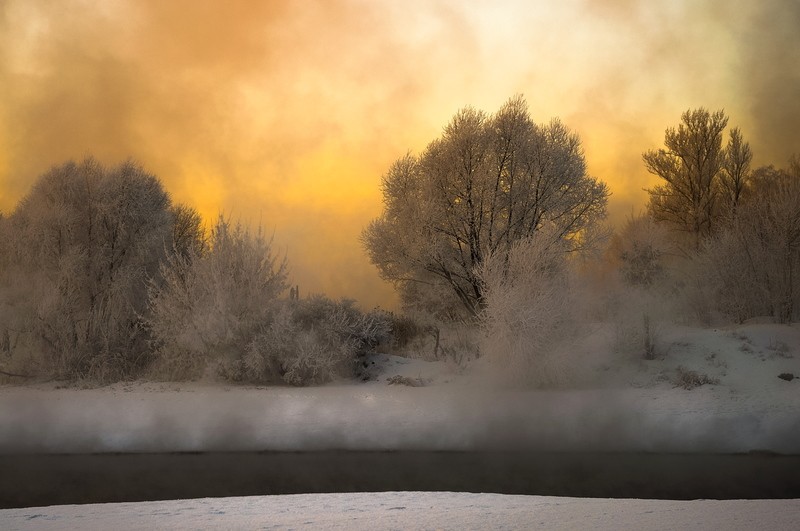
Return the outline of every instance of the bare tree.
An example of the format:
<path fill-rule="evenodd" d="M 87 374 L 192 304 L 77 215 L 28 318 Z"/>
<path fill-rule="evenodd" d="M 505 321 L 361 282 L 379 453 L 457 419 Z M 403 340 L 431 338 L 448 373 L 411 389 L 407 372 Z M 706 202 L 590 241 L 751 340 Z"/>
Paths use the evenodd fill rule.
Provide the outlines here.
<path fill-rule="evenodd" d="M 441 137 L 431 142 L 422 156 L 407 155 L 395 162 L 383 179 L 384 213 L 367 227 L 362 236 L 365 248 L 383 278 L 392 281 L 400 291 L 406 304 L 411 306 L 435 308 L 439 314 L 477 316 L 485 304 L 483 285 L 477 273 L 487 255 L 507 255 L 515 242 L 538 232 L 545 226 L 552 227 L 552 238 L 567 243 L 567 250 L 576 251 L 591 245 L 592 225 L 605 216 L 608 191 L 605 184 L 587 175 L 580 139 L 558 120 L 542 125 L 535 124 L 530 117 L 525 100 L 519 95 L 511 99 L 492 117 L 470 107 L 460 110 L 445 128 Z"/>

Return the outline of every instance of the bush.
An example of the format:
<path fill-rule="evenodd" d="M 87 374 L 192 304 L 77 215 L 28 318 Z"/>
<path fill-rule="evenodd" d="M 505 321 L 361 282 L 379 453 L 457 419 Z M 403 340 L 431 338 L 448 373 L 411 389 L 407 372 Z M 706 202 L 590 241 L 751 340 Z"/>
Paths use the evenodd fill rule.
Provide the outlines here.
<path fill-rule="evenodd" d="M 278 379 L 291 385 L 311 385 L 325 383 L 337 377 L 352 377 L 357 375 L 360 359 L 380 343 L 389 340 L 390 320 L 385 312 L 375 311 L 364 313 L 355 308 L 353 301 L 345 299 L 337 301 L 317 295 L 308 299 L 283 301 L 269 323 L 253 340 L 242 358 L 221 366 L 221 376 L 238 381 L 274 381 Z"/>
<path fill-rule="evenodd" d="M 415 340 L 426 333 L 426 329 L 428 328 L 415 319 L 407 315 L 401 315 L 397 316 L 393 314 L 389 314 L 391 330 L 391 345 L 392 349 L 398 350 L 406 348 Z"/>
<path fill-rule="evenodd" d="M 298 386 L 323 384 L 339 377 L 357 376 L 360 359 L 380 343 L 388 341 L 390 332 L 390 319 L 385 312 L 375 311 L 364 313 L 355 307 L 353 301 L 345 299 L 337 301 L 318 295 L 303 300 L 265 299 L 257 320 L 252 317 L 246 322 L 232 313 L 230 305 L 210 311 L 204 306 L 197 308 L 191 305 L 193 288 L 170 291 L 168 296 L 156 294 L 154 301 L 158 309 L 153 315 L 164 317 L 162 321 L 154 324 L 164 341 L 160 349 L 160 359 L 153 372 L 163 378 L 177 379 L 197 377 L 210 370 L 218 377 L 232 382 L 265 383 L 285 383 Z M 196 286 L 196 280 L 193 275 L 176 275 L 172 282 L 184 277 L 184 287 Z M 169 318 L 180 314 L 182 308 L 192 308 L 192 312 L 184 313 L 185 321 Z M 185 333 L 180 333 L 181 322 L 187 324 Z M 205 329 L 201 327 L 210 322 L 217 323 Z"/>
<path fill-rule="evenodd" d="M 209 362 L 233 362 L 243 359 L 255 338 L 271 320 L 278 297 L 286 288 L 287 265 L 285 260 L 278 260 L 272 253 L 271 243 L 260 230 L 254 234 L 240 225 L 233 225 L 221 216 L 211 230 L 208 249 L 200 253 L 190 248 L 186 252 L 173 254 L 161 269 L 162 280 L 153 282 L 150 287 L 149 298 L 151 313 L 147 323 L 157 342 L 159 358 L 153 372 L 167 378 L 199 377 Z"/>
<path fill-rule="evenodd" d="M 676 370 L 676 375 L 674 381 L 675 385 L 684 389 L 689 390 L 706 384 L 713 385 L 719 384 L 719 380 L 686 368 L 682 366 L 678 366 Z"/>
<path fill-rule="evenodd" d="M 566 326 L 570 321 L 570 301 L 566 259 L 563 247 L 545 235 L 538 235 L 515 243 L 508 255 L 496 254 L 489 257 L 480 271 L 480 277 L 483 283 L 486 305 L 482 315 L 484 335 L 481 344 L 481 353 L 507 372 L 507 376 L 524 383 L 549 384 L 559 379 L 561 370 L 552 350 L 557 339 L 566 332 Z"/>

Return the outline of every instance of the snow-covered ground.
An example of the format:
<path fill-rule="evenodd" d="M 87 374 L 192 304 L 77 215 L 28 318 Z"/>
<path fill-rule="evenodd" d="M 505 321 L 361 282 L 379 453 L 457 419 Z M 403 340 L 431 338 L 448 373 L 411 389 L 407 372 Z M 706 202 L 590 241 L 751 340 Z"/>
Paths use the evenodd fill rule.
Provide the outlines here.
<path fill-rule="evenodd" d="M 6 510 L 0 512 L 0 523 L 5 530 L 53 530 L 76 529 L 119 530 L 142 529 L 338 529 L 342 530 L 425 529 L 460 530 L 483 529 L 614 530 L 618 531 L 659 529 L 704 530 L 795 530 L 800 519 L 800 500 L 665 501 L 661 500 L 615 500 L 436 492 L 388 492 L 381 493 L 314 494 L 164 501 L 160 502 L 78 505 Z"/>
<path fill-rule="evenodd" d="M 800 377 L 800 325 L 754 324 L 713 329 L 673 327 L 659 331 L 659 359 L 647 361 L 617 354 L 592 354 L 608 351 L 608 330 L 599 329 L 575 350 L 573 359 L 586 359 L 559 390 L 522 390 L 487 384 L 479 372 L 462 372 L 452 365 L 376 354 L 370 382 L 334 384 L 316 388 L 242 387 L 203 383 L 123 383 L 97 389 L 58 388 L 55 384 L 0 387 L 0 453 L 304 450 L 327 449 L 409 449 L 432 450 L 508 449 L 578 451 L 719 452 L 770 451 L 800 455 L 800 380 L 779 378 L 780 374 Z M 795 529 L 800 519 L 800 501 L 667 501 L 607 500 L 440 493 L 384 493 L 280 496 L 0 510 L 0 528 L 9 529 L 115 528 L 234 528 L 314 526 L 332 528 L 586 528 L 635 529 L 654 528 Z M 680 388 L 678 366 L 718 382 L 689 389 Z"/>

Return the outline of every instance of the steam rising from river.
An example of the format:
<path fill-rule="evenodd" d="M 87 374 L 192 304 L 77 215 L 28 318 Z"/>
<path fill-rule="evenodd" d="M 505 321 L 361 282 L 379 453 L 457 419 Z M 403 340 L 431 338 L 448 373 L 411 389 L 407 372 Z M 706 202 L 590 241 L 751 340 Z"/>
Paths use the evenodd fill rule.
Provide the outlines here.
<path fill-rule="evenodd" d="M 191 386 L 180 392 L 111 389 L 37 391 L 23 388 L 3 390 L 0 406 L 0 453 L 43 453 L 304 450 L 342 449 L 359 450 L 466 450 L 703 452 L 740 452 L 766 450 L 788 453 L 800 453 L 800 419 L 792 409 L 743 408 L 731 401 L 718 401 L 716 410 L 690 408 L 701 389 L 687 399 L 687 393 L 678 391 L 668 395 L 651 390 L 510 392 L 470 390 L 457 385 L 434 388 L 407 388 L 367 385 L 310 389 L 272 389 L 228 390 Z"/>

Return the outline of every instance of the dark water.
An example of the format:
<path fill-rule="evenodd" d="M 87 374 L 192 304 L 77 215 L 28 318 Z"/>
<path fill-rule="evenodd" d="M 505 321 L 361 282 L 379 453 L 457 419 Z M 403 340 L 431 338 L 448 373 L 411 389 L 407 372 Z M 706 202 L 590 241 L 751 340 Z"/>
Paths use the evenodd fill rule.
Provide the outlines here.
<path fill-rule="evenodd" d="M 761 453 L 732 455 L 676 454 L 470 452 L 374 452 L 328 451 L 310 452 L 35 455 L 0 455 L 0 508 L 47 505 L 295 493 L 375 491 L 455 491 L 588 497 L 679 499 L 800 498 L 800 457 Z"/>

